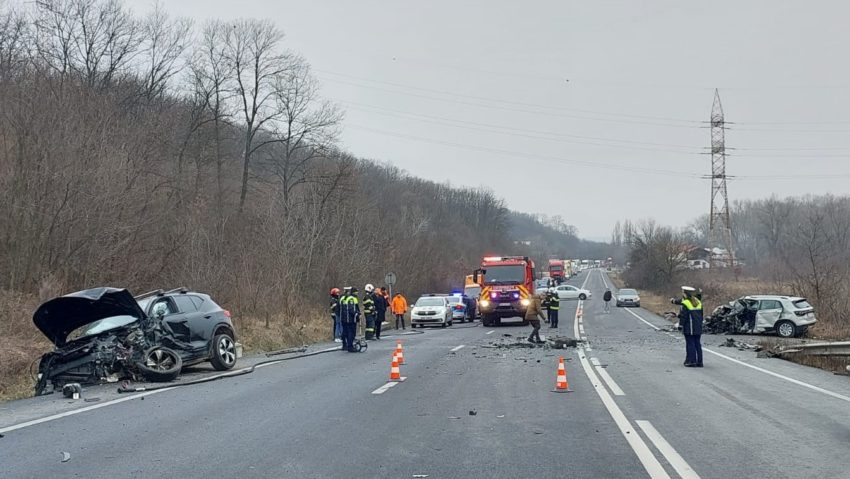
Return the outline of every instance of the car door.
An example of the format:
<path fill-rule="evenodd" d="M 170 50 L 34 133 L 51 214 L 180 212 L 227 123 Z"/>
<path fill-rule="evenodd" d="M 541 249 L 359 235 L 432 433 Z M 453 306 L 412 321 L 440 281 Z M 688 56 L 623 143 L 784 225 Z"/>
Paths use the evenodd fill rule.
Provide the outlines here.
<path fill-rule="evenodd" d="M 173 299 L 169 297 L 159 299 L 151 305 L 151 317 L 161 317 L 165 327 L 175 340 L 189 344 L 189 330 L 185 316 L 179 309 Z"/>
<path fill-rule="evenodd" d="M 183 316 L 187 331 L 188 342 L 196 349 L 206 348 L 211 338 L 209 337 L 211 328 L 209 326 L 213 321 L 211 317 L 205 317 L 204 313 L 200 312 L 196 301 L 201 298 L 194 299 L 192 295 L 180 295 L 173 298 L 176 304 L 178 309 Z"/>
<path fill-rule="evenodd" d="M 756 329 L 762 331 L 766 329 L 772 329 L 782 314 L 782 304 L 777 300 L 760 300 L 756 314 Z"/>

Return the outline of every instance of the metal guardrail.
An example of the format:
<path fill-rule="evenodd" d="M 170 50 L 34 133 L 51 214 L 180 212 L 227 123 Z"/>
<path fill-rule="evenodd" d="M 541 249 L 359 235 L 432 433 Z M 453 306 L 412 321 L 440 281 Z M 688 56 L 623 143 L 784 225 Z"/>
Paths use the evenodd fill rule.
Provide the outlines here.
<path fill-rule="evenodd" d="M 850 356 L 850 341 L 843 341 L 839 342 L 830 342 L 792 345 L 782 348 L 778 354 L 798 354 L 812 356 Z"/>

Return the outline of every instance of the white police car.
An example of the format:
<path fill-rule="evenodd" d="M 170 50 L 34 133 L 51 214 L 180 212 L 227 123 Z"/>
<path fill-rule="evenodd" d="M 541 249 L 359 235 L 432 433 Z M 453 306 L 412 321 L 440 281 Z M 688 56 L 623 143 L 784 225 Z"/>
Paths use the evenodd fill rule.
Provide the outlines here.
<path fill-rule="evenodd" d="M 443 295 L 425 295 L 418 299 L 411 310 L 411 323 L 412 327 L 422 327 L 425 325 L 437 325 L 444 327 L 452 325 L 453 315 L 451 307 L 447 296 Z"/>

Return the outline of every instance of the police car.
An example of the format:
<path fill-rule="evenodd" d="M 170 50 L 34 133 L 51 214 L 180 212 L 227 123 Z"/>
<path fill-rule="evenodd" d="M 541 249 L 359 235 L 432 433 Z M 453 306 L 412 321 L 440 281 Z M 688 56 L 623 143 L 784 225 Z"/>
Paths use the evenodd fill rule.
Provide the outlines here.
<path fill-rule="evenodd" d="M 446 297 L 452 312 L 452 320 L 459 320 L 462 324 L 468 320 L 472 322 L 475 316 L 475 301 L 471 298 L 461 293 L 454 293 Z"/>
<path fill-rule="evenodd" d="M 447 295 L 441 295 L 431 294 L 420 297 L 416 302 L 411 310 L 411 323 L 412 327 L 422 327 L 426 325 L 438 325 L 442 327 L 452 326 L 453 314 Z"/>

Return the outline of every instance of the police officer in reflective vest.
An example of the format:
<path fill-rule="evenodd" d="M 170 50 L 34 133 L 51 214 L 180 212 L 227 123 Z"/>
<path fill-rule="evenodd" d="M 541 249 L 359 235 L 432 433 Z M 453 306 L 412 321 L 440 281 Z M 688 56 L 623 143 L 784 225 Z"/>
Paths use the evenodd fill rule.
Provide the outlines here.
<path fill-rule="evenodd" d="M 559 319 L 560 299 L 556 291 L 551 291 L 548 296 L 548 316 L 550 324 L 550 328 L 558 328 Z"/>
<path fill-rule="evenodd" d="M 373 340 L 375 336 L 375 323 L 377 314 L 376 303 L 376 296 L 374 290 L 374 286 L 368 283 L 365 287 L 365 294 L 362 301 L 363 307 L 363 313 L 366 320 L 365 339 L 369 340 Z"/>
<path fill-rule="evenodd" d="M 340 314 L 343 328 L 342 349 L 344 351 L 355 352 L 353 345 L 356 333 L 357 323 L 360 313 L 359 301 L 356 295 L 356 288 L 349 287 L 345 287 L 343 295 L 340 299 Z"/>
<path fill-rule="evenodd" d="M 703 321 L 703 312 L 701 299 L 695 288 L 686 286 L 682 287 L 683 296 L 681 300 L 674 299 L 670 301 L 674 304 L 680 305 L 680 311 L 678 315 L 679 321 L 679 327 L 683 332 L 686 344 L 686 358 L 684 364 L 687 367 L 703 367 L 703 357 L 701 343 L 701 337 Z"/>

